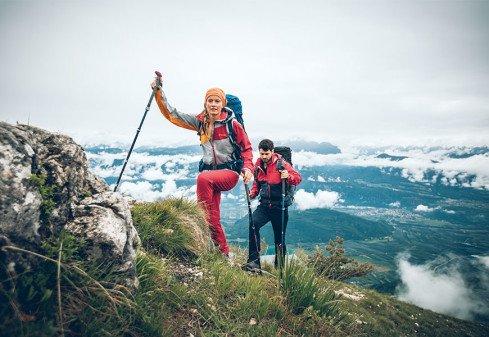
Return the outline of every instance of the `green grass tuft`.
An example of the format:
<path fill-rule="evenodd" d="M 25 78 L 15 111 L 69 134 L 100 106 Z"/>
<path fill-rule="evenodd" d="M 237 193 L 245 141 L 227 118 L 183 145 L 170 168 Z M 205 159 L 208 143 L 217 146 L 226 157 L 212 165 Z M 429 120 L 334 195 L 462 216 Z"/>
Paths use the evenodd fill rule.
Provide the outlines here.
<path fill-rule="evenodd" d="M 295 314 L 301 314 L 308 308 L 315 310 L 322 316 L 332 316 L 337 315 L 336 295 L 331 289 L 321 286 L 318 281 L 313 269 L 308 267 L 297 260 L 287 260 L 283 273 L 283 278 L 281 281 L 281 289 L 291 310 Z"/>
<path fill-rule="evenodd" d="M 208 227 L 206 223 L 204 211 L 195 202 L 181 198 L 170 198 L 159 202 L 149 203 L 140 203 L 133 206 L 132 211 L 133 220 L 142 242 L 142 246 L 148 251 L 168 255 L 173 255 L 185 258 L 194 258 L 208 250 L 210 237 Z"/>

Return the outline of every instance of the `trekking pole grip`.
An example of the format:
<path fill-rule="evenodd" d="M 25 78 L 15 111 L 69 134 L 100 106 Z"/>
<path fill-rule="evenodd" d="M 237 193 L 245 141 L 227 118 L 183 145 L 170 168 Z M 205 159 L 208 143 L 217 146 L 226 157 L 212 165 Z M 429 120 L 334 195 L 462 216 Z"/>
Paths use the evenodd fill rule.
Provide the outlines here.
<path fill-rule="evenodd" d="M 157 87 L 161 87 L 162 85 L 162 76 L 161 72 L 157 71 L 155 71 L 155 72 L 157 79 Z"/>

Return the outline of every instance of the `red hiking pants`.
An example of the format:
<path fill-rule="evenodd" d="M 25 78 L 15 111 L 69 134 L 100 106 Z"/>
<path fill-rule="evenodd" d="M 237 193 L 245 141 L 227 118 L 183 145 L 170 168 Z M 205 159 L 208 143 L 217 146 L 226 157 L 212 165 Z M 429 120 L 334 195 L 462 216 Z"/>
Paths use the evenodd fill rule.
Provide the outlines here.
<path fill-rule="evenodd" d="M 239 176 L 237 172 L 227 169 L 223 169 L 221 170 L 203 170 L 197 177 L 197 198 L 203 205 L 208 217 L 208 221 L 210 224 L 211 236 L 214 242 L 221 252 L 226 255 L 229 253 L 229 249 L 223 228 L 220 222 L 220 210 L 221 192 L 230 190 L 237 184 Z"/>

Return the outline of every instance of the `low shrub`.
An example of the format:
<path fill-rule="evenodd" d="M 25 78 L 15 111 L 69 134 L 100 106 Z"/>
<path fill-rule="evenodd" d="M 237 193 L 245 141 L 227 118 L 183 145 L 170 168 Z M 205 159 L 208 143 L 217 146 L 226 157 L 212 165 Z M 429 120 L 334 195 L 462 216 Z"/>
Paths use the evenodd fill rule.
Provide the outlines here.
<path fill-rule="evenodd" d="M 359 277 L 364 276 L 373 271 L 374 267 L 372 264 L 359 262 L 345 255 L 344 242 L 343 238 L 337 237 L 333 240 L 330 240 L 324 249 L 317 247 L 316 248 L 315 252 L 308 257 L 308 265 L 313 268 L 317 275 L 331 279 L 340 281 L 355 277 Z"/>

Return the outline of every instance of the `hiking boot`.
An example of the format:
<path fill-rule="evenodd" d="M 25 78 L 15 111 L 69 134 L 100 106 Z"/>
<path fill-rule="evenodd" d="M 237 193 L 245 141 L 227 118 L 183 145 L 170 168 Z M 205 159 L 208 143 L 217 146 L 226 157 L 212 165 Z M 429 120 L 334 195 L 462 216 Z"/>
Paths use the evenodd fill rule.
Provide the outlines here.
<path fill-rule="evenodd" d="M 243 270 L 250 272 L 260 272 L 261 270 L 261 265 L 254 261 L 249 261 L 251 262 L 248 262 L 244 265 L 242 267 Z"/>

